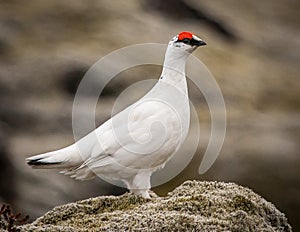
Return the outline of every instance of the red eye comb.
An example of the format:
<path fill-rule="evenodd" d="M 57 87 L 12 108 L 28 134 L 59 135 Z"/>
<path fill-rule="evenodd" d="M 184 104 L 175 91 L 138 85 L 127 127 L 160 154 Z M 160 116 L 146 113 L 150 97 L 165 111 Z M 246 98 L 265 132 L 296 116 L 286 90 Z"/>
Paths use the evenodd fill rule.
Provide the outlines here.
<path fill-rule="evenodd" d="M 193 34 L 190 32 L 181 32 L 180 34 L 179 32 L 178 39 L 178 40 L 182 40 L 186 38 L 191 39 L 192 39 Z"/>

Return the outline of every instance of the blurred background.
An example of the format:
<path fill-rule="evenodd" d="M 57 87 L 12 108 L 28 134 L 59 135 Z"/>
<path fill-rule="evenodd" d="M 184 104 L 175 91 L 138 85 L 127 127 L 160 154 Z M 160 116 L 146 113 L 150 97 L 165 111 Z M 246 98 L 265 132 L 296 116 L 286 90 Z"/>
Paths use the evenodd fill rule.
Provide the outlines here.
<path fill-rule="evenodd" d="M 220 155 L 210 170 L 202 176 L 197 171 L 207 144 L 207 138 L 210 132 L 210 116 L 205 100 L 193 83 L 189 82 L 190 97 L 199 114 L 201 131 L 203 137 L 193 161 L 182 173 L 173 180 L 154 189 L 161 197 L 188 179 L 231 181 L 249 187 L 269 201 L 273 202 L 280 211 L 284 212 L 295 231 L 300 231 L 299 213 L 300 207 L 300 119 L 300 29 L 300 1 L 296 0 L 246 0 L 242 1 L 236 0 L 139 0 L 124 1 L 94 0 L 46 0 L 42 1 L 36 0 L 21 1 L 13 0 L 0 0 L 0 203 L 10 203 L 15 210 L 30 215 L 31 221 L 56 205 L 103 194 L 123 194 L 126 190 L 106 183 L 98 179 L 85 182 L 78 182 L 54 171 L 32 170 L 25 164 L 24 159 L 28 156 L 60 148 L 73 142 L 72 127 L 72 103 L 78 84 L 85 73 L 98 59 L 119 48 L 139 43 L 166 43 L 180 31 L 192 31 L 206 41 L 208 45 L 197 50 L 194 55 L 202 60 L 213 74 L 223 93 L 227 109 L 228 122 L 225 142 Z M 147 65 L 128 70 L 115 77 L 104 90 L 101 100 L 102 104 L 97 111 L 97 123 L 100 124 L 110 117 L 112 105 L 117 97 L 124 89 L 137 81 L 160 76 L 161 66 Z"/>

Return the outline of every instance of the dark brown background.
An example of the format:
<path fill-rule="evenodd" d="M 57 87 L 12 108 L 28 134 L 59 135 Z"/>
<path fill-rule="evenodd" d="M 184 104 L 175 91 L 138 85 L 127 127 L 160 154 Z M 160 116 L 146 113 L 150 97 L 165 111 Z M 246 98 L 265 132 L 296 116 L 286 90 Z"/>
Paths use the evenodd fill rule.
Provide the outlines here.
<path fill-rule="evenodd" d="M 86 182 L 78 182 L 52 171 L 43 171 L 32 170 L 25 165 L 24 158 L 36 154 L 63 147 L 73 142 L 71 119 L 73 98 L 77 85 L 87 69 L 101 57 L 119 48 L 133 44 L 150 42 L 167 43 L 172 36 L 183 30 L 193 31 L 207 42 L 209 46 L 196 50 L 195 55 L 205 63 L 216 79 L 224 95 L 227 108 L 228 120 L 227 134 L 224 146 L 218 159 L 214 165 L 205 175 L 199 176 L 197 171 L 206 143 L 200 145 L 197 153 L 191 165 L 173 181 L 155 189 L 161 196 L 185 180 L 190 179 L 232 181 L 251 188 L 268 200 L 273 202 L 288 218 L 295 231 L 300 230 L 299 217 L 300 195 L 299 168 L 300 108 L 299 73 L 300 45 L 299 16 L 300 2 L 296 0 L 243 0 L 219 0 L 215 1 L 201 0 L 173 0 L 161 1 L 155 0 L 133 1 L 83 0 L 46 0 L 10 1 L 0 0 L 0 171 L 0 202 L 6 202 L 12 205 L 14 209 L 29 215 L 34 219 L 55 205 L 102 194 L 120 194 L 125 190 L 107 184 L 98 179 Z M 109 117 L 114 100 L 122 90 L 138 80 L 159 77 L 161 67 L 153 66 L 146 66 L 129 70 L 120 74 L 106 87 L 102 98 L 103 102 L 97 111 L 98 124 Z M 209 112 L 201 94 L 193 84 L 189 82 L 191 99 L 198 110 L 204 137 L 209 135 Z"/>

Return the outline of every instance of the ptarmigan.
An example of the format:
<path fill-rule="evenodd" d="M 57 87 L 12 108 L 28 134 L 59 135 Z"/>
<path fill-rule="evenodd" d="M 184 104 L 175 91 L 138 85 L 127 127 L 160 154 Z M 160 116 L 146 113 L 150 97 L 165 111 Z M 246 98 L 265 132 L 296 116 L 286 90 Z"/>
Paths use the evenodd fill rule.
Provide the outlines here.
<path fill-rule="evenodd" d="M 167 48 L 162 72 L 160 78 L 151 90 L 142 98 L 111 118 L 96 129 L 75 143 L 62 149 L 30 157 L 26 159 L 28 164 L 34 168 L 59 169 L 63 173 L 77 179 L 82 180 L 90 179 L 97 175 L 110 179 L 123 181 L 131 192 L 149 199 L 150 181 L 151 174 L 158 169 L 163 167 L 182 144 L 186 137 L 189 129 L 190 119 L 190 112 L 188 94 L 185 72 L 185 66 L 188 56 L 198 47 L 207 44 L 195 35 L 189 32 L 182 32 L 171 39 Z"/>

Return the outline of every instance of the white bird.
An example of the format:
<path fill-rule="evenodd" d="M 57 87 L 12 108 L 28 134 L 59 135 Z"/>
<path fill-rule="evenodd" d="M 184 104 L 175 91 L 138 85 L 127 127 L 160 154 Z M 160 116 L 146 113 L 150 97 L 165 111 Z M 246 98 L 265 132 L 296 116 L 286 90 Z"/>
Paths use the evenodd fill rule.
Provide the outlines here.
<path fill-rule="evenodd" d="M 185 74 L 185 66 L 188 56 L 198 47 L 207 44 L 195 35 L 189 32 L 181 32 L 170 40 L 166 51 L 165 58 L 161 75 L 159 79 L 152 89 L 142 98 L 111 118 L 96 129 L 75 143 L 62 149 L 30 157 L 26 159 L 27 163 L 34 168 L 50 169 L 54 168 L 62 170 L 61 172 L 74 178 L 80 180 L 90 179 L 98 175 L 104 178 L 123 181 L 131 192 L 146 198 L 150 198 L 149 191 L 151 187 L 150 180 L 151 174 L 158 169 L 163 167 L 166 163 L 179 148 L 182 144 L 186 137 L 189 129 L 190 119 L 190 113 L 187 84 Z"/>

